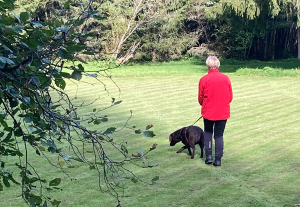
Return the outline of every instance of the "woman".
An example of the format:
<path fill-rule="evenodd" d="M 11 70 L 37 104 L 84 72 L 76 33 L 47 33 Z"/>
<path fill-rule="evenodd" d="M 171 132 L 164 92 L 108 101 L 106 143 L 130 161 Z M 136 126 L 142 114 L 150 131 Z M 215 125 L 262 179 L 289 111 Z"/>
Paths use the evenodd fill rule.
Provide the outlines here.
<path fill-rule="evenodd" d="M 202 106 L 201 112 L 204 122 L 204 142 L 206 157 L 205 164 L 212 164 L 212 162 L 214 166 L 221 166 L 221 159 L 223 155 L 224 142 L 223 141 L 223 135 L 227 119 L 230 117 L 230 103 L 233 97 L 232 94 L 232 89 L 230 80 L 228 76 L 219 72 L 220 62 L 217 57 L 213 56 L 209 56 L 206 61 L 206 65 L 208 68 L 208 74 L 202 77 L 199 82 L 198 100 L 200 105 Z M 213 163 L 212 150 L 212 136 L 214 133 L 215 147 L 215 159 Z"/>

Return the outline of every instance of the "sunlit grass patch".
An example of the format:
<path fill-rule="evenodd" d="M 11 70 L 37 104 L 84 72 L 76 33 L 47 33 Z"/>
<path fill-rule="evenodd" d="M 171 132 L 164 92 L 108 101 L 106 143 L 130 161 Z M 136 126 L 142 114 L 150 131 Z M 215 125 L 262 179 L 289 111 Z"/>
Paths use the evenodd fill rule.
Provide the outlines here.
<path fill-rule="evenodd" d="M 169 146 L 168 136 L 172 132 L 182 127 L 193 124 L 200 116 L 201 108 L 197 101 L 198 80 L 206 73 L 205 66 L 192 63 L 181 63 L 177 64 L 173 63 L 156 64 L 155 68 L 146 64 L 118 68 L 114 80 L 118 86 L 107 78 L 104 82 L 107 91 L 103 91 L 103 85 L 91 85 L 91 82 L 68 85 L 67 90 L 73 98 L 76 93 L 78 104 L 83 101 L 90 102 L 99 95 L 100 99 L 80 112 L 88 114 L 95 108 L 104 108 L 110 105 L 112 96 L 123 103 L 100 113 L 108 117 L 109 121 L 96 126 L 96 130 L 104 130 L 111 125 L 121 128 L 126 122 L 132 109 L 132 117 L 128 122 L 128 126 L 144 127 L 149 124 L 153 124 L 154 138 L 148 138 L 134 134 L 129 129 L 112 135 L 116 143 L 127 142 L 128 153 L 137 153 L 142 146 L 145 150 L 151 147 L 153 143 L 158 143 L 157 148 L 148 154 L 148 161 L 158 165 L 152 168 L 143 168 L 126 165 L 145 182 L 135 183 L 125 180 L 126 188 L 121 199 L 122 206 L 129 207 L 147 206 L 154 207 L 179 206 L 183 207 L 198 206 L 254 206 L 271 207 L 294 206 L 300 203 L 298 190 L 300 183 L 300 145 L 298 141 L 300 132 L 300 110 L 299 106 L 300 96 L 299 77 L 267 77 L 263 75 L 239 75 L 233 72 L 227 72 L 232 82 L 233 90 L 233 101 L 231 105 L 231 117 L 228 121 L 224 136 L 225 145 L 222 166 L 218 168 L 204 164 L 204 159 L 200 159 L 200 148 L 196 147 L 196 155 L 194 159 L 190 159 L 186 150 L 180 154 L 175 153 L 183 145 L 179 143 L 173 147 Z M 54 192 L 48 192 L 51 196 L 62 200 L 61 206 L 71 207 L 88 206 L 103 206 L 107 207 L 116 206 L 115 199 L 107 194 L 102 194 L 98 187 L 98 174 L 87 167 L 74 162 L 75 168 L 67 169 L 68 174 L 77 180 L 69 181 L 67 176 L 43 162 L 37 161 L 40 169 L 47 169 L 44 174 L 49 180 L 55 176 L 60 176 L 64 179 L 61 185 L 64 191 Z M 1 205 L 13 207 L 26 206 L 19 196 L 20 192 L 15 185 L 0 193 Z M 161 177 L 154 185 L 148 185 L 149 181 L 156 176 Z M 173 72 L 168 75 L 160 75 L 167 69 Z M 195 124 L 203 128 L 203 119 Z M 77 86 L 83 90 L 77 92 Z M 232 66 L 224 64 L 224 68 Z M 111 151 L 110 156 L 116 156 Z"/>
<path fill-rule="evenodd" d="M 242 68 L 238 69 L 235 73 L 237 75 L 256 76 L 260 76 L 277 77 L 288 76 L 295 77 L 299 77 L 300 75 L 300 69 L 296 68 L 288 69 L 277 68 L 265 67 L 261 69 L 257 68 Z"/>

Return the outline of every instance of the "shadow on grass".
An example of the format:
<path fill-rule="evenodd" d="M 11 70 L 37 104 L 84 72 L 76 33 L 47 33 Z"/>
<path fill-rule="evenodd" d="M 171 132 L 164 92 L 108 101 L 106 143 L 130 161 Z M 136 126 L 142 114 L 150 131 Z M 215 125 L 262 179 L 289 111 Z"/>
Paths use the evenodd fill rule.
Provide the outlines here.
<path fill-rule="evenodd" d="M 226 60 L 221 61 L 221 65 L 220 70 L 223 72 L 230 73 L 234 73 L 239 69 L 243 68 L 254 69 L 259 69 L 270 68 L 284 70 L 288 70 L 295 69 L 299 68 L 300 60 L 296 59 L 287 59 L 289 60 L 285 60 L 265 61 L 260 61 L 256 60 L 250 61 L 246 61 Z"/>
<path fill-rule="evenodd" d="M 267 68 L 279 69 L 283 70 L 298 69 L 300 66 L 300 60 L 298 59 L 277 60 L 271 61 L 266 61 L 252 60 L 246 61 L 248 60 L 242 61 L 231 59 L 220 59 L 221 64 L 220 69 L 221 72 L 230 73 L 234 73 L 239 69 L 243 68 L 254 69 L 263 69 L 269 67 Z M 192 59 L 191 62 L 195 65 L 205 65 L 205 59 L 201 58 L 202 59 Z"/>

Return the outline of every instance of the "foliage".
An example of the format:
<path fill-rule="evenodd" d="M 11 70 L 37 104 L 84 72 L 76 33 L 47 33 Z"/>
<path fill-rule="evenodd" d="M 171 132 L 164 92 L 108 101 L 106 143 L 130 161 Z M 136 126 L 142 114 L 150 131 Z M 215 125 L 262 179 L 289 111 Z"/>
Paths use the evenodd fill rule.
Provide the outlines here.
<path fill-rule="evenodd" d="M 232 57 L 240 59 L 246 59 L 253 58 L 263 60 L 295 57 L 296 51 L 295 42 L 297 38 L 296 35 L 296 24 L 294 2 L 286 1 L 277 1 L 273 0 L 263 1 L 255 1 L 251 0 L 243 1 L 232 1 L 222 0 L 220 1 L 216 1 L 213 6 L 205 8 L 206 16 L 215 27 L 214 32 L 215 42 L 219 51 L 223 51 L 225 57 Z"/>
<path fill-rule="evenodd" d="M 101 14 L 101 18 L 90 18 L 77 28 L 77 32 L 88 33 L 94 32 L 98 38 L 86 40 L 80 39 L 93 48 L 93 53 L 82 54 L 78 55 L 84 59 L 97 58 L 95 59 L 109 60 L 111 56 L 123 63 L 131 59 L 136 62 L 147 61 L 166 61 L 182 59 L 187 54 L 194 57 L 203 57 L 209 54 L 215 54 L 228 58 L 269 60 L 295 57 L 297 53 L 296 37 L 297 26 L 299 22 L 298 1 L 282 0 L 263 0 L 231 1 L 227 0 L 209 1 L 195 1 L 191 0 L 177 1 L 114 0 L 94 1 L 93 10 Z M 80 9 L 73 9 L 71 14 L 62 8 L 63 0 L 52 1 L 48 0 L 44 2 L 21 0 L 16 3 L 32 14 L 37 19 L 43 21 L 47 19 L 59 19 L 63 21 L 73 14 L 79 14 Z M 56 15 L 55 10 L 60 10 L 60 15 Z M 202 43 L 207 46 L 201 49 Z"/>
<path fill-rule="evenodd" d="M 182 59 L 184 53 L 191 47 L 196 44 L 197 38 L 189 34 L 186 27 L 185 22 L 191 18 L 189 13 L 192 9 L 194 5 L 192 0 L 185 0 L 183 1 L 165 1 L 157 2 L 158 6 L 156 8 L 158 14 L 154 20 L 145 25 L 140 27 L 130 40 L 137 39 L 141 39 L 141 46 L 137 51 L 134 58 L 135 61 L 166 61 Z"/>
<path fill-rule="evenodd" d="M 84 77 L 94 79 L 101 85 L 101 77 L 107 77 L 106 72 L 114 63 L 89 73 L 80 61 L 79 54 L 94 54 L 95 48 L 85 43 L 99 38 L 98 33 L 81 30 L 86 21 L 93 19 L 103 19 L 102 15 L 94 9 L 92 0 L 82 3 L 69 0 L 59 5 L 58 11 L 54 7 L 51 11 L 52 18 L 46 18 L 41 21 L 36 18 L 31 18 L 29 13 L 20 10 L 16 10 L 14 2 L 10 0 L 2 0 L 0 4 L 0 40 L 1 44 L 0 51 L 0 105 L 1 109 L 0 118 L 1 129 L 0 138 L 0 191 L 7 190 L 13 183 L 21 186 L 23 199 L 31 206 L 46 206 L 50 203 L 54 206 L 58 206 L 61 201 L 43 195 L 44 191 L 60 190 L 59 186 L 63 178 L 53 176 L 52 180 L 45 180 L 35 168 L 35 163 L 30 159 L 32 154 L 59 169 L 72 168 L 70 160 L 84 163 L 91 169 L 95 169 L 105 186 L 103 191 L 115 196 L 119 204 L 119 187 L 123 188 L 122 179 L 128 178 L 135 183 L 140 179 L 125 167 L 127 162 L 139 165 L 136 161 L 142 161 L 141 167 L 147 167 L 146 154 L 157 147 L 156 145 L 137 157 L 130 155 L 124 142 L 119 143 L 113 140 L 114 132 L 129 128 L 137 134 L 143 134 L 147 137 L 152 137 L 156 135 L 150 129 L 152 124 L 142 130 L 134 127 L 129 127 L 125 124 L 120 130 L 113 126 L 96 130 L 89 129 L 90 124 L 99 125 L 109 120 L 107 116 L 102 114 L 105 109 L 95 109 L 89 114 L 82 116 L 79 112 L 79 108 L 90 105 L 84 102 L 80 103 L 76 102 L 76 96 L 72 100 L 65 91 L 68 81 L 78 82 Z M 7 167 L 8 163 L 6 157 L 17 157 L 20 179 Z M 111 158 L 104 148 L 105 143 L 111 145 L 123 158 L 117 161 Z M 108 109 L 117 105 L 122 102 L 113 98 Z M 85 152 L 86 148 L 90 153 L 89 157 Z M 56 161 L 52 161 L 53 156 L 57 157 Z M 100 189 L 104 185 L 99 185 Z M 68 18 L 63 17 L 67 14 Z"/>

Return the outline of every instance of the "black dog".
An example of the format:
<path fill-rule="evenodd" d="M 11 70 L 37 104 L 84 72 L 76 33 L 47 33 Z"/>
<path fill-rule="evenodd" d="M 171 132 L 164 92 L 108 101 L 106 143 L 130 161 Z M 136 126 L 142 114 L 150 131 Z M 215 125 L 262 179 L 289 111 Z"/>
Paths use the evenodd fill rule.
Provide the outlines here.
<path fill-rule="evenodd" d="M 194 126 L 187 126 L 189 127 L 184 127 L 170 134 L 169 138 L 170 142 L 170 146 L 173 146 L 180 141 L 185 145 L 177 151 L 177 153 L 181 153 L 183 150 L 187 148 L 191 157 L 191 159 L 193 159 L 195 154 L 195 145 L 198 144 L 199 144 L 201 151 L 201 156 L 199 157 L 203 158 L 204 138 L 203 131 L 200 127 Z M 194 149 L 192 154 L 190 148 Z"/>

